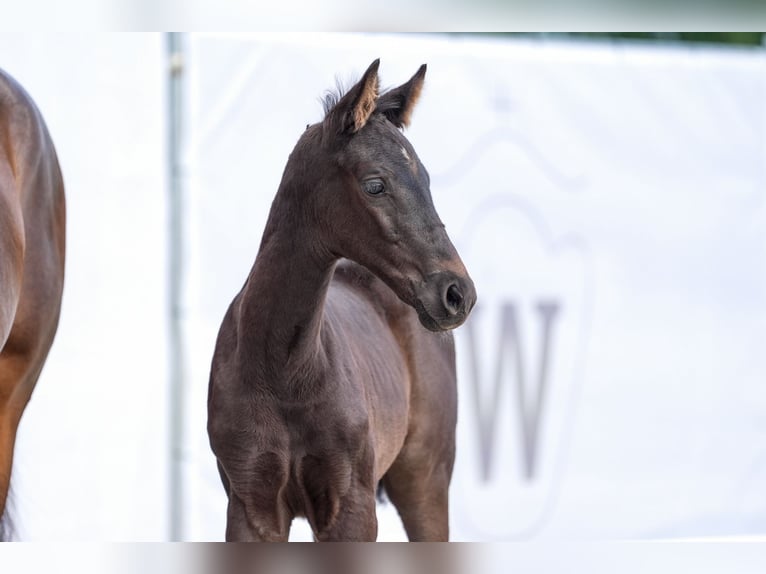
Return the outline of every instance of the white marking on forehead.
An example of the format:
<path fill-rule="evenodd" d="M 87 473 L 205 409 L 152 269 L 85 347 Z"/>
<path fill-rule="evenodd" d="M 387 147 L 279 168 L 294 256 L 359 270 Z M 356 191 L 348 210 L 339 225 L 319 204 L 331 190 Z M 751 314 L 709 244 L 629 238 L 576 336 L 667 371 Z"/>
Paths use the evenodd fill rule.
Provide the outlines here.
<path fill-rule="evenodd" d="M 411 159 L 408 153 L 404 147 L 401 147 L 401 151 L 406 160 L 410 163 Z"/>

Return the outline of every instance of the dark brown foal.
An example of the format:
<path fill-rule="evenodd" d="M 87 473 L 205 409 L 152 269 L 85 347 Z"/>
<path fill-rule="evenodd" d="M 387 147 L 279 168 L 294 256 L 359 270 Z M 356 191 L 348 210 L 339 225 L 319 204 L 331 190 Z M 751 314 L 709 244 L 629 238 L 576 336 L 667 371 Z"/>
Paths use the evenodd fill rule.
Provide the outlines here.
<path fill-rule="evenodd" d="M 455 359 L 451 329 L 463 323 L 475 302 L 475 289 L 434 208 L 427 173 L 401 129 L 407 124 L 424 82 L 425 65 L 403 86 L 378 94 L 378 60 L 344 96 L 328 96 L 324 121 L 307 128 L 290 156 L 266 226 L 260 249 L 245 285 L 229 307 L 220 330 L 212 364 L 208 404 L 208 431 L 228 499 L 226 540 L 286 541 L 293 517 L 306 516 L 317 540 L 376 540 L 376 488 L 381 482 L 398 510 L 410 540 L 448 540 L 448 490 L 455 456 L 456 392 Z"/>
<path fill-rule="evenodd" d="M 57 329 L 63 284 L 65 241 L 65 207 L 63 182 L 54 148 L 41 115 L 26 92 L 9 76 L 0 70 L 0 516 L 4 510 L 9 485 L 14 445 L 18 424 L 35 386 Z"/>

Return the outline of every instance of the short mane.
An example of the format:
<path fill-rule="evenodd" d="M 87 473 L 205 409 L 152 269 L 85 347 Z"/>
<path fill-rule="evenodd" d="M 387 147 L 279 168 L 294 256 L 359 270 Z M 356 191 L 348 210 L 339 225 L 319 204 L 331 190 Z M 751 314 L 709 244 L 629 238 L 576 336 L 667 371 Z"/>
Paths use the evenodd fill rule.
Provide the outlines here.
<path fill-rule="evenodd" d="M 344 84 L 337 76 L 335 80 L 336 85 L 335 90 L 331 89 L 327 90 L 321 100 L 325 117 L 329 114 L 332 109 L 337 105 L 340 100 L 347 92 L 350 88 L 344 85 Z"/>
<path fill-rule="evenodd" d="M 328 115 L 348 91 L 350 87 L 346 86 L 340 79 L 336 78 L 336 85 L 335 89 L 328 89 L 320 100 L 323 107 L 324 117 L 326 118 Z M 401 108 L 402 102 L 399 98 L 384 98 L 385 94 L 391 89 L 389 88 L 380 93 L 376 102 L 376 106 L 373 114 L 384 113 Z M 355 85 L 355 82 L 350 85 Z"/>

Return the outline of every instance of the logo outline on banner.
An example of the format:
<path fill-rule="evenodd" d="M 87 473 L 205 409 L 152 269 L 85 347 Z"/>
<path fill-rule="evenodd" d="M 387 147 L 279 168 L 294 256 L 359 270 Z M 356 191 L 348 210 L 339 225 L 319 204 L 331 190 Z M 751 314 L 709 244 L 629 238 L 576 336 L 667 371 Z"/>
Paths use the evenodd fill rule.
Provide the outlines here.
<path fill-rule="evenodd" d="M 593 275 L 589 248 L 581 236 L 571 233 L 555 236 L 537 208 L 512 194 L 491 197 L 478 205 L 466 225 L 467 232 L 480 228 L 481 214 L 510 212 L 524 220 L 535 230 L 543 252 L 553 260 L 567 254 L 575 254 L 579 259 L 582 277 L 579 309 L 573 314 L 572 304 L 559 297 L 540 296 L 530 301 L 504 296 L 491 308 L 485 308 L 481 300 L 481 284 L 478 284 L 480 301 L 462 333 L 458 333 L 459 359 L 468 365 L 460 371 L 459 385 L 466 402 L 470 403 L 468 420 L 459 423 L 459 431 L 466 435 L 466 427 L 472 427 L 474 437 L 469 445 L 470 460 L 462 462 L 471 468 L 461 471 L 475 474 L 469 484 L 498 485 L 509 479 L 496 469 L 498 423 L 502 409 L 515 410 L 517 431 L 522 440 L 513 444 L 520 451 L 522 480 L 533 485 L 540 479 L 541 450 L 546 448 L 541 436 L 547 430 L 545 426 L 551 392 L 567 392 L 568 404 L 557 424 L 560 443 L 552 458 L 552 469 L 541 501 L 524 526 L 499 531 L 486 526 L 471 502 L 458 499 L 460 521 L 478 534 L 474 539 L 513 539 L 528 538 L 541 530 L 548 521 L 555 507 L 570 446 L 579 397 L 584 383 L 585 356 L 593 306 Z M 561 342 L 557 337 L 562 322 L 579 313 L 579 324 L 574 329 L 577 334 L 577 349 L 572 351 L 574 358 L 567 374 L 550 372 Z M 531 307 L 536 311 L 539 337 L 530 362 L 523 353 L 531 345 L 529 321 L 522 321 L 523 308 Z M 484 343 L 491 340 L 496 350 L 493 359 L 482 365 L 478 321 L 492 321 L 484 330 Z M 481 397 L 488 387 L 492 398 L 488 404 Z M 467 240 L 460 246 L 461 252 L 472 242 Z M 568 385 L 560 385 L 561 377 L 567 377 Z M 551 377 L 556 377 L 559 384 L 551 384 Z"/>

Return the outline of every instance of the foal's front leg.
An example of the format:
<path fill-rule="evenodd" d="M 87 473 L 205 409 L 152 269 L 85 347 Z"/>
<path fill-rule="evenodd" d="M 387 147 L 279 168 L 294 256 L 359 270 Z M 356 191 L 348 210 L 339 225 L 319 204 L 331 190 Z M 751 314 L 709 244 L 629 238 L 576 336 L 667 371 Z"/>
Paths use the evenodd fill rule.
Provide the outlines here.
<path fill-rule="evenodd" d="M 449 541 L 449 528 L 448 493 L 454 458 L 454 442 L 441 453 L 441 457 L 431 459 L 421 449 L 406 445 L 383 479 L 383 484 L 389 498 L 398 511 L 410 541 Z"/>
<path fill-rule="evenodd" d="M 231 464 L 229 468 L 237 471 L 231 476 L 227 473 L 225 464 L 219 459 L 218 469 L 229 500 L 227 512 L 226 541 L 287 541 L 291 522 L 293 517 L 282 497 L 282 492 L 287 480 L 287 472 L 283 457 L 273 452 L 265 452 L 251 456 L 245 465 Z"/>
<path fill-rule="evenodd" d="M 340 502 L 338 513 L 330 523 L 319 528 L 312 524 L 314 531 L 315 539 L 320 542 L 340 542 L 344 541 L 365 542 L 376 542 L 378 526 L 375 507 L 376 503 L 374 491 L 359 488 L 347 494 Z"/>
<path fill-rule="evenodd" d="M 341 454 L 324 451 L 306 455 L 301 461 L 301 485 L 305 499 L 305 514 L 310 524 L 316 541 L 375 541 L 377 537 L 377 526 L 374 469 L 374 457 L 370 442 L 366 436 L 362 435 L 346 440 L 351 447 L 346 453 Z"/>
<path fill-rule="evenodd" d="M 289 522 L 284 515 L 277 510 L 270 512 L 258 512 L 240 499 L 235 492 L 230 492 L 227 513 L 226 542 L 287 542 L 289 535 Z"/>

